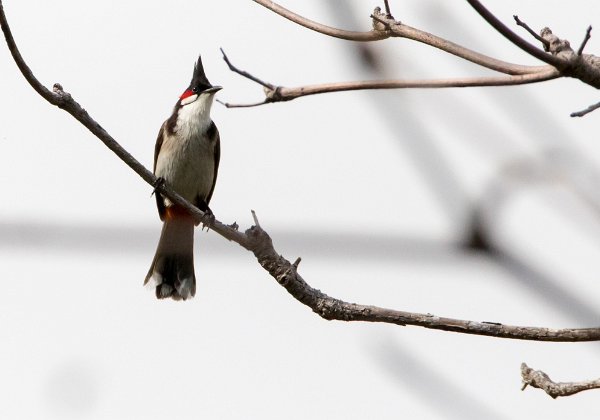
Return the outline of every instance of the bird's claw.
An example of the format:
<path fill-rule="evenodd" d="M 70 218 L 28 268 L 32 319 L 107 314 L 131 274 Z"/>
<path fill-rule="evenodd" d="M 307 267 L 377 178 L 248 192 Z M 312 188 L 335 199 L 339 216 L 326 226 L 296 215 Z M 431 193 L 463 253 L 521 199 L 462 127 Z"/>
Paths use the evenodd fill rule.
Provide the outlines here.
<path fill-rule="evenodd" d="M 158 189 L 162 188 L 165 184 L 166 182 L 164 178 L 162 177 L 157 177 L 154 183 L 153 184 L 153 191 L 151 195 L 151 196 L 155 194 L 156 193 Z"/>
<path fill-rule="evenodd" d="M 203 230 L 205 226 L 208 232 L 210 228 L 214 224 L 215 220 L 216 220 L 214 214 L 209 210 L 210 211 L 206 211 L 200 222 L 202 225 L 202 230 Z"/>

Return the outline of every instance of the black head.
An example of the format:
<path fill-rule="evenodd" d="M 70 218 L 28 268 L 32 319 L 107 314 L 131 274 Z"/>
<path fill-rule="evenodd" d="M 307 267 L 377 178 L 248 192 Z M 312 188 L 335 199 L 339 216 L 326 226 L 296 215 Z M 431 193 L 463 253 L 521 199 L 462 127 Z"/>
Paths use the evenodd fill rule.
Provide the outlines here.
<path fill-rule="evenodd" d="M 197 61 L 194 66 L 194 70 L 193 75 L 189 88 L 193 90 L 194 89 L 199 90 L 194 93 L 200 93 L 203 91 L 212 87 L 211 83 L 208 80 L 205 74 L 203 66 L 201 59 L 201 56 L 199 56 Z"/>
<path fill-rule="evenodd" d="M 222 88 L 219 86 L 212 86 L 206 77 L 200 55 L 194 67 L 193 76 L 189 86 L 180 97 L 180 100 L 182 104 L 194 102 L 197 97 L 203 93 L 215 93 Z"/>

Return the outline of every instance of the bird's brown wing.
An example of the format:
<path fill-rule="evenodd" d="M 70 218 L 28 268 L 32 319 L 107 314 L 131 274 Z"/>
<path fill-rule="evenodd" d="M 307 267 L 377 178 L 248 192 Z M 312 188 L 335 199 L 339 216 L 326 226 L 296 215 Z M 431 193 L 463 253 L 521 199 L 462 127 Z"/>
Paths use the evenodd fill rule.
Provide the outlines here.
<path fill-rule="evenodd" d="M 155 147 L 154 159 L 153 168 L 153 173 L 157 172 L 156 171 L 157 160 L 162 146 L 165 128 L 165 122 L 161 127 L 159 131 Z M 165 211 L 165 207 L 163 198 L 160 193 L 155 193 L 158 211 L 160 220 L 164 220 Z"/>
<path fill-rule="evenodd" d="M 216 125 L 212 122 L 207 134 L 212 141 L 213 138 L 215 143 L 215 147 L 214 154 L 215 152 L 213 182 L 209 194 L 207 195 L 206 204 L 208 205 L 212 197 L 216 183 L 218 172 L 220 157 L 220 136 Z"/>

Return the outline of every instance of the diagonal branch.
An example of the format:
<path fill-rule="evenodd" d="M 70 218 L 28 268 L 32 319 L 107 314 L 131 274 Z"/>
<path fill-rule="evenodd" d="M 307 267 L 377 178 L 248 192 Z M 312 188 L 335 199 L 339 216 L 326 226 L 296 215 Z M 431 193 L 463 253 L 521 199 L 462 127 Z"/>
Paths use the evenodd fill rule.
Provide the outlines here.
<path fill-rule="evenodd" d="M 523 363 L 521 364 L 522 388 L 523 391 L 528 385 L 537 388 L 544 390 L 547 394 L 553 398 L 568 396 L 587 390 L 600 389 L 600 379 L 576 382 L 553 382 L 548 375 L 542 371 L 536 371 L 527 366 L 527 364 Z"/>
<path fill-rule="evenodd" d="M 235 226 L 228 226 L 216 220 L 209 226 L 217 233 L 227 239 L 237 243 L 254 254 L 262 267 L 274 278 L 296 299 L 310 308 L 321 317 L 328 320 L 381 322 L 399 325 L 410 325 L 439 330 L 503 338 L 542 341 L 570 342 L 583 341 L 600 341 L 600 328 L 562 329 L 511 326 L 492 322 L 477 322 L 395 310 L 346 302 L 329 296 L 307 284 L 297 270 L 299 259 L 293 264 L 277 253 L 269 236 L 261 227 L 254 214 L 256 224 L 243 233 L 238 231 Z M 45 88 L 34 76 L 20 54 L 11 32 L 0 0 L 0 22 L 9 50 L 22 73 L 33 88 L 50 103 L 64 109 L 88 129 L 149 184 L 154 185 L 157 191 L 185 208 L 200 221 L 205 214 L 184 199 L 164 183 L 157 183 L 157 178 L 114 140 L 60 85 L 56 84 L 53 93 Z"/>
<path fill-rule="evenodd" d="M 336 92 L 360 90 L 420 88 L 447 88 L 489 86 L 506 86 L 537 83 L 557 78 L 561 76 L 560 72 L 551 66 L 544 67 L 545 70 L 528 74 L 491 77 L 474 77 L 443 79 L 399 80 L 365 81 L 339 82 L 297 87 L 290 87 L 278 86 L 265 82 L 249 73 L 234 66 L 221 48 L 224 59 L 231 70 L 250 80 L 260 84 L 264 87 L 265 99 L 260 102 L 249 104 L 222 103 L 228 108 L 232 108 L 258 106 L 263 104 L 287 101 L 306 96 Z"/>

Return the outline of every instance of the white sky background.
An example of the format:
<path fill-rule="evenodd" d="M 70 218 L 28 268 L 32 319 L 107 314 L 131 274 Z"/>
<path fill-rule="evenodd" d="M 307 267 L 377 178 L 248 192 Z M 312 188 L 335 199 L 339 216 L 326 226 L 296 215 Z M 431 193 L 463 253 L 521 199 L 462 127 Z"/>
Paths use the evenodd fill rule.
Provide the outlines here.
<path fill-rule="evenodd" d="M 555 401 L 538 390 L 520 391 L 519 364 L 524 361 L 562 381 L 599 377 L 600 345 L 529 343 L 390 326 L 323 321 L 293 299 L 242 249 L 210 233 L 197 233 L 196 251 L 197 297 L 189 303 L 158 302 L 141 286 L 161 230 L 150 188 L 68 114 L 47 104 L 26 84 L 5 47 L 0 47 L 0 180 L 4 194 L 0 206 L 0 266 L 3 272 L 0 299 L 0 417 L 36 419 L 197 418 L 224 419 L 394 418 L 447 419 L 593 418 L 600 414 L 598 390 Z M 594 326 L 600 324 L 598 214 L 565 184 L 523 183 L 493 212 L 493 238 L 538 275 L 450 246 L 462 236 L 470 200 L 479 200 L 504 168 L 549 154 L 563 160 L 575 153 L 598 169 L 598 112 L 580 120 L 567 115 L 600 100 L 594 89 L 570 79 L 526 87 L 422 91 L 352 92 L 317 96 L 251 109 L 226 109 L 216 103 L 212 116 L 221 131 L 222 155 L 219 178 L 211 206 L 220 220 L 249 227 L 253 208 L 280 252 L 290 260 L 302 255 L 300 271 L 311 285 L 342 299 L 465 319 L 557 327 Z M 59 81 L 124 147 L 150 168 L 158 128 L 189 81 L 196 56 L 201 53 L 210 82 L 224 86 L 220 99 L 235 102 L 260 100 L 261 88 L 228 71 L 217 49 L 222 46 L 236 65 L 270 82 L 288 86 L 376 77 L 358 64 L 355 46 L 298 27 L 248 0 L 224 2 L 180 1 L 104 2 L 4 0 L 5 10 L 22 53 L 37 77 L 48 87 Z M 391 1 L 397 19 L 502 59 L 527 64 L 538 64 L 494 32 L 463 2 Z M 515 13 L 535 28 L 547 25 L 577 47 L 588 25 L 600 25 L 600 4 L 591 0 L 566 7 L 559 1 L 518 1 L 486 2 L 509 26 Z M 395 39 L 376 44 L 388 78 L 425 78 L 487 74 L 491 73 L 410 41 Z M 281 3 L 314 20 L 340 26 L 350 25 L 339 8 L 351 3 L 358 29 L 367 30 L 374 2 L 329 0 Z M 460 182 L 460 196 L 455 196 L 441 161 L 434 161 L 435 175 L 448 183 L 443 196 L 430 187 L 413 152 L 429 142 L 451 167 L 450 174 Z M 574 165 L 593 192 L 596 185 L 579 159 Z M 600 54 L 594 31 L 586 51 Z"/>

